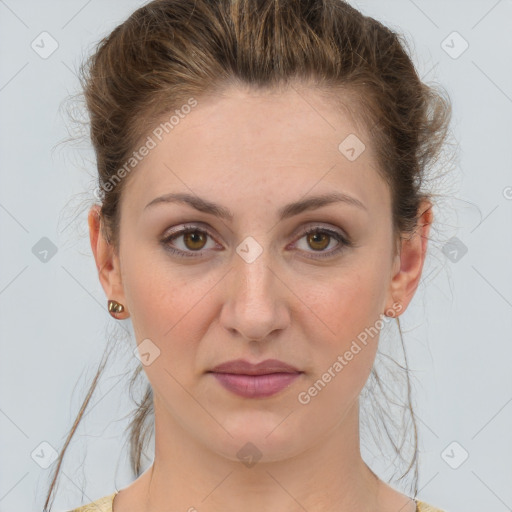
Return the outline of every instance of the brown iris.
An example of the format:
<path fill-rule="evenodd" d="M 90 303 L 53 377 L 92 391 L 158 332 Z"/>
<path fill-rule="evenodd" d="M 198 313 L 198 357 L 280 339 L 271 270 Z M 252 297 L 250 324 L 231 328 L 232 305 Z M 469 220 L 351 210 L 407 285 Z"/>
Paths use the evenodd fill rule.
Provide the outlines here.
<path fill-rule="evenodd" d="M 199 231 L 193 231 L 183 234 L 184 242 L 188 249 L 193 250 L 199 250 L 203 248 L 206 242 L 207 234 Z M 199 244 L 200 246 L 194 245 Z"/>
<path fill-rule="evenodd" d="M 329 242 L 330 236 L 324 233 L 320 233 L 316 232 L 318 233 L 312 233 L 307 236 L 308 241 L 313 249 L 322 250 L 326 248 L 328 246 Z M 320 244 L 320 246 L 315 246 L 315 244 Z"/>
<path fill-rule="evenodd" d="M 205 246 L 206 242 L 207 234 L 201 231 L 195 230 L 183 234 L 184 242 L 186 246 L 189 250 L 201 250 Z M 308 244 L 314 249 L 320 251 L 324 250 L 329 244 L 331 236 L 325 233 L 318 232 L 314 232 L 307 235 Z"/>

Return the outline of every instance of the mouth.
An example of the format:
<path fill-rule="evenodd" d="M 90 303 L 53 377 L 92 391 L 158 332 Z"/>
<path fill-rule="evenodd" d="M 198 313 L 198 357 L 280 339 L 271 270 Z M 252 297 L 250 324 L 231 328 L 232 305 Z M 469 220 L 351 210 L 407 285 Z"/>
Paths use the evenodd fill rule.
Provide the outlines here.
<path fill-rule="evenodd" d="M 304 373 L 293 366 L 278 360 L 270 359 L 254 364 L 241 359 L 221 363 L 209 371 L 224 388 L 237 395 L 247 398 L 263 398 L 271 396 L 290 386 L 294 380 Z"/>

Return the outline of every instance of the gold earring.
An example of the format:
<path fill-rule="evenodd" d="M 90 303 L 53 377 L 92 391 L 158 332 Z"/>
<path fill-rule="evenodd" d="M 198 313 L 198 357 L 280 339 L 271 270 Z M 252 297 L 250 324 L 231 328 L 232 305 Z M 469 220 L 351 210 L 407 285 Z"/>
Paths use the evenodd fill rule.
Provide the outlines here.
<path fill-rule="evenodd" d="M 108 310 L 111 315 L 115 318 L 114 314 L 118 314 L 123 312 L 125 308 L 122 304 L 114 300 L 108 300 Z"/>

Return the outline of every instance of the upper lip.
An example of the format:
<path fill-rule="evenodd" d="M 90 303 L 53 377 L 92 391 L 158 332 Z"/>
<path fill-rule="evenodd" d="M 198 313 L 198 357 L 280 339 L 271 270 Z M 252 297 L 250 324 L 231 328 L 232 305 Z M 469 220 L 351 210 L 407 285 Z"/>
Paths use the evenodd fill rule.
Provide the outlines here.
<path fill-rule="evenodd" d="M 224 373 L 251 375 L 259 375 L 277 373 L 301 373 L 298 369 L 282 361 L 275 359 L 268 359 L 255 364 L 249 362 L 243 359 L 236 359 L 238 360 L 227 361 L 216 366 L 209 372 Z"/>

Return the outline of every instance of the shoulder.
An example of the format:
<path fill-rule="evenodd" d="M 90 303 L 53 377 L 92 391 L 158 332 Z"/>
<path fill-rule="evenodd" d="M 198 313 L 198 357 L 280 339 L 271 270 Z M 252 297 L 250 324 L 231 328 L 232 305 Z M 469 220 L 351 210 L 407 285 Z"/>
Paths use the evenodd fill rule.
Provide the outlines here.
<path fill-rule="evenodd" d="M 112 506 L 113 500 L 117 492 L 117 491 L 112 494 L 107 496 L 102 497 L 90 503 L 74 509 L 67 512 L 112 512 Z"/>
<path fill-rule="evenodd" d="M 417 512 L 449 512 L 437 508 L 424 502 L 417 500 Z"/>

